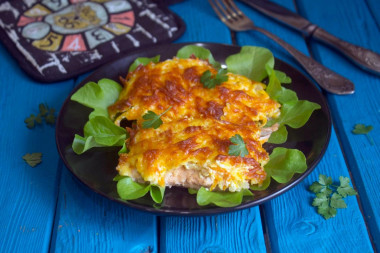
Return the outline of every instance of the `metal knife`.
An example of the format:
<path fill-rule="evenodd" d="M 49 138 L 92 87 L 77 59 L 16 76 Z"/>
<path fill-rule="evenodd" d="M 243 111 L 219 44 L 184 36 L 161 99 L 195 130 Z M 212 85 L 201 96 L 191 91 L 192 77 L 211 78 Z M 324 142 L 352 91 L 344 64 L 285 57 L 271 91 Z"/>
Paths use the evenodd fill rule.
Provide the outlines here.
<path fill-rule="evenodd" d="M 267 0 L 239 0 L 245 3 L 259 11 L 301 32 L 307 36 L 311 36 L 319 41 L 328 45 L 341 52 L 345 56 L 360 67 L 375 74 L 380 75 L 380 54 L 374 52 L 359 46 L 350 43 L 336 37 L 299 15 L 277 4 Z"/>

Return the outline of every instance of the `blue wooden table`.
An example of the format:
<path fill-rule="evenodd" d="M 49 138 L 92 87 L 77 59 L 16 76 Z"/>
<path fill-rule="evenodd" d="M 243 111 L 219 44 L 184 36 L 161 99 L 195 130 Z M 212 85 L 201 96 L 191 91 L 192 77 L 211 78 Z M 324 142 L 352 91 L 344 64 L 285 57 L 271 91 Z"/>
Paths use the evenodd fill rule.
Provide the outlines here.
<path fill-rule="evenodd" d="M 0 44 L 0 130 L 0 172 L 0 252 L 214 252 L 372 252 L 380 250 L 380 148 L 380 77 L 363 71 L 329 48 L 315 41 L 306 39 L 296 32 L 261 14 L 242 3 L 237 3 L 256 24 L 273 32 L 306 54 L 311 55 L 321 63 L 353 81 L 356 86 L 356 94 L 345 96 L 326 94 L 333 118 L 333 130 L 327 151 L 320 163 L 306 179 L 286 193 L 262 205 L 236 212 L 213 216 L 197 217 L 162 217 L 132 209 L 111 201 L 93 192 L 75 180 L 63 164 L 56 149 L 54 127 L 46 125 L 30 130 L 25 126 L 24 119 L 38 110 L 39 103 L 45 103 L 59 110 L 68 94 L 86 75 L 65 81 L 47 85 L 32 80 L 23 72 L 4 46 Z M 331 33 L 352 43 L 380 52 L 380 0 L 321 0 L 317 1 L 301 0 L 274 0 L 280 4 L 302 15 Z M 263 46 L 269 48 L 275 56 L 302 70 L 289 54 L 268 38 L 254 31 L 233 33 L 217 18 L 206 0 L 186 0 L 169 7 L 187 23 L 187 30 L 177 42 L 213 42 L 229 44 Z M 325 174 L 336 180 L 341 176 L 349 177 L 358 193 L 357 197 L 347 197 L 347 209 L 339 209 L 336 217 L 326 220 L 318 214 L 311 204 L 313 195 L 308 189 L 312 182 L 317 181 L 319 174 Z M 21 158 L 25 153 L 42 152 L 44 162 L 33 168 L 28 166 Z M 352 134 L 352 130 L 357 123 L 374 126 L 369 134 L 373 143 L 365 136 Z"/>

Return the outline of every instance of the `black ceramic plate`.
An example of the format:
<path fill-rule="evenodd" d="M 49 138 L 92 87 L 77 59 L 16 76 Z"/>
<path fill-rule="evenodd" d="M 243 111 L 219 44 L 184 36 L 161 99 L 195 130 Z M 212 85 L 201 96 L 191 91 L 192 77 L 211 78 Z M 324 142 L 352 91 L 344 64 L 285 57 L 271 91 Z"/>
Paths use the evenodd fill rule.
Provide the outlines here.
<path fill-rule="evenodd" d="M 118 148 L 94 148 L 81 155 L 76 155 L 72 150 L 71 145 L 75 134 L 83 135 L 83 127 L 87 120 L 91 109 L 70 100 L 71 94 L 66 100 L 61 110 L 57 121 L 56 134 L 56 139 L 58 150 L 65 164 L 75 177 L 94 191 L 112 200 L 137 209 L 160 214 L 185 215 L 203 215 L 227 212 L 246 208 L 258 205 L 283 193 L 298 183 L 310 173 L 321 159 L 327 147 L 330 138 L 331 124 L 329 109 L 323 96 L 310 80 L 293 67 L 277 59 L 275 68 L 284 72 L 292 78 L 292 84 L 288 86 L 298 94 L 299 99 L 304 99 L 318 103 L 323 108 L 314 112 L 306 125 L 299 129 L 289 129 L 288 141 L 282 145 L 288 148 L 295 148 L 301 150 L 306 155 L 308 168 L 304 174 L 295 174 L 291 181 L 285 184 L 279 184 L 273 181 L 266 191 L 255 192 L 253 198 L 244 199 L 241 205 L 229 208 L 222 208 L 214 206 L 201 206 L 197 205 L 194 195 L 188 194 L 187 189 L 173 187 L 166 190 L 162 204 L 153 203 L 148 193 L 145 197 L 131 201 L 124 201 L 119 199 L 116 189 L 116 183 L 112 180 L 117 173 L 115 169 L 118 162 Z M 134 52 L 100 68 L 83 81 L 72 93 L 89 81 L 97 81 L 103 78 L 118 80 L 120 75 L 124 77 L 130 64 L 138 57 L 151 57 L 161 54 L 161 60 L 172 58 L 180 48 L 188 44 L 168 44 Z M 209 49 L 213 54 L 217 61 L 224 62 L 225 58 L 240 51 L 240 47 L 220 44 L 198 43 L 199 45 Z M 266 144 L 265 148 L 269 151 L 274 147 Z"/>

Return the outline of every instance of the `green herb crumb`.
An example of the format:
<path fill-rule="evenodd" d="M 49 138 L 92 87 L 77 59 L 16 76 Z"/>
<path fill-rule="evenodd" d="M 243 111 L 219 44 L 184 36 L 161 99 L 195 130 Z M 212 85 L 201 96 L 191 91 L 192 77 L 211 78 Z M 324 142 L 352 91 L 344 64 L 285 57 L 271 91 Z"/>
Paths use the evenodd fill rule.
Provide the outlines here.
<path fill-rule="evenodd" d="M 317 207 L 317 212 L 325 218 L 326 220 L 336 216 L 338 208 L 347 208 L 347 205 L 344 200 L 345 197 L 357 195 L 357 192 L 351 187 L 349 183 L 350 181 L 348 177 L 339 176 L 340 186 L 333 185 L 333 181 L 331 177 L 320 174 L 319 176 L 319 180 L 313 183 L 308 189 L 316 194 L 316 196 L 313 200 L 312 205 Z"/>

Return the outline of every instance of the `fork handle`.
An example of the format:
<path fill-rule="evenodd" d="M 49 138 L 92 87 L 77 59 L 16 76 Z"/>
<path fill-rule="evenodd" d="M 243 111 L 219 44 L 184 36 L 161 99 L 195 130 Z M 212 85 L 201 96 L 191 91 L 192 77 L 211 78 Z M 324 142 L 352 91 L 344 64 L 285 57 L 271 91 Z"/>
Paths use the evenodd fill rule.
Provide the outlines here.
<path fill-rule="evenodd" d="M 290 53 L 302 66 L 313 79 L 318 83 L 320 87 L 327 91 L 331 93 L 342 95 L 354 93 L 355 90 L 354 85 L 351 81 L 327 68 L 310 57 L 307 56 L 292 46 L 275 35 L 259 27 L 255 27 L 254 30 L 258 31 L 270 38 L 280 45 Z"/>

